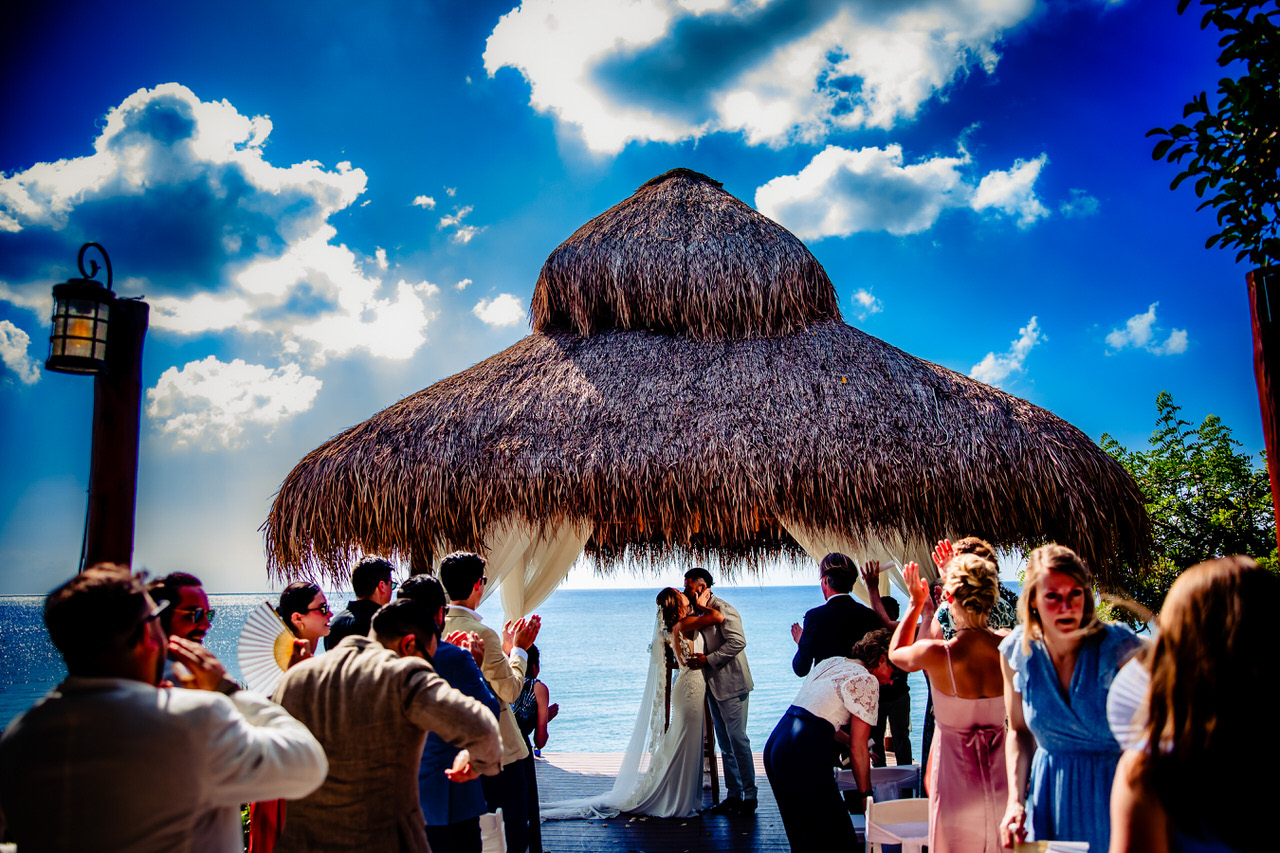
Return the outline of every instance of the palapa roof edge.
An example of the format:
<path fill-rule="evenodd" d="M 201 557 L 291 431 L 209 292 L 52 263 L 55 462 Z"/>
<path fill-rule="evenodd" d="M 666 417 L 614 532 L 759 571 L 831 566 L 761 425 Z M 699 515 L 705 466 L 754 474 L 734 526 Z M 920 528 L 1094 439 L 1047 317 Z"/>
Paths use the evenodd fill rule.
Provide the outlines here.
<path fill-rule="evenodd" d="M 350 557 L 359 552 L 421 557 L 442 540 L 474 548 L 490 525 L 511 516 L 542 524 L 587 518 L 597 526 L 587 550 L 604 574 L 630 563 L 721 554 L 726 568 L 753 571 L 765 557 L 799 550 L 778 519 L 849 536 L 926 540 L 952 533 L 975 533 L 1002 547 L 1023 547 L 1054 540 L 1075 548 L 1090 564 L 1104 589 L 1117 563 L 1147 563 L 1151 537 L 1140 491 L 1122 467 L 1079 430 L 1042 408 L 904 352 L 833 319 L 789 336 L 706 342 L 675 334 L 611 331 L 585 337 L 562 331 L 528 336 L 506 350 L 389 407 L 309 453 L 284 480 L 264 527 L 270 572 L 278 578 L 310 574 L 344 579 Z"/>

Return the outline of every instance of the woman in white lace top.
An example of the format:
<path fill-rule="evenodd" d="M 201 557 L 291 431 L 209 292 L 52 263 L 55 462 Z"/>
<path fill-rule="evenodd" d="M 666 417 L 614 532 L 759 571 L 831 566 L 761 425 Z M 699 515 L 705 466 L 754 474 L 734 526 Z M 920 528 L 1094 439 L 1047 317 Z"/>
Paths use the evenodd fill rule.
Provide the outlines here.
<path fill-rule="evenodd" d="M 868 741 L 878 713 L 879 686 L 890 682 L 893 672 L 886 658 L 891 634 L 888 628 L 867 633 L 852 649 L 848 658 L 830 658 L 817 664 L 804 681 L 794 701 L 775 728 L 765 747 L 764 762 L 792 850 L 852 849 L 856 839 L 847 810 L 837 790 L 832 765 L 838 742 L 850 744 L 854 776 L 861 791 L 870 794 L 870 756 Z M 838 731 L 844 725 L 850 726 L 848 738 Z"/>

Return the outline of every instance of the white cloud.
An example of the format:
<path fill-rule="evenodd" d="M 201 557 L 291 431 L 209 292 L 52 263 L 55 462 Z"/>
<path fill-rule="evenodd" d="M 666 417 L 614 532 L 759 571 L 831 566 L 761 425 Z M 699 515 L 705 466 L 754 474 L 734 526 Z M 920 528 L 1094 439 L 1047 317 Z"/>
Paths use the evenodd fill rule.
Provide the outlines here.
<path fill-rule="evenodd" d="M 147 413 L 162 433 L 173 437 L 176 446 L 216 446 L 235 447 L 248 425 L 264 427 L 268 436 L 281 421 L 310 409 L 322 385 L 319 379 L 303 374 L 298 364 L 287 364 L 275 369 L 234 359 L 227 364 L 210 355 L 203 360 L 189 363 L 182 368 L 170 367 L 160 377 L 155 387 L 147 391 Z"/>
<path fill-rule="evenodd" d="M 459 291 L 463 291 L 472 283 L 472 279 L 468 278 L 464 278 L 456 283 L 454 286 L 455 290 Z"/>
<path fill-rule="evenodd" d="M 472 212 L 473 206 L 468 205 L 460 208 L 455 208 L 454 214 L 442 216 L 436 228 L 443 230 L 449 228 L 455 228 L 454 233 L 450 235 L 451 241 L 456 244 L 467 244 L 478 234 L 484 230 L 486 226 L 477 226 L 466 224 L 462 224 L 462 220 Z"/>
<path fill-rule="evenodd" d="M 1034 184 L 1047 160 L 1047 154 L 1043 154 L 1030 161 L 1016 160 L 1012 169 L 1005 171 L 992 171 L 982 178 L 970 201 L 971 207 L 976 211 L 993 209 L 1018 218 L 1018 227 L 1025 229 L 1039 219 L 1049 215 L 1049 211 L 1035 195 Z"/>
<path fill-rule="evenodd" d="M 982 3 L 937 3 L 932 0 L 848 0 L 840 3 L 787 0 L 756 2 L 657 0 L 525 0 L 501 19 L 488 38 L 483 60 L 490 77 L 504 67 L 518 70 L 530 84 L 530 106 L 578 129 L 589 149 L 616 153 L 631 140 L 673 142 L 721 131 L 741 133 L 749 143 L 779 146 L 794 141 L 817 142 L 831 132 L 868 127 L 887 128 L 914 117 L 923 104 L 978 67 L 992 73 L 999 59 L 996 47 L 1005 30 L 1022 22 L 1034 9 L 1034 0 L 988 0 Z"/>
<path fill-rule="evenodd" d="M 0 320 L 0 361 L 5 369 L 0 374 L 10 373 L 20 382 L 27 385 L 35 384 L 40 378 L 39 368 L 36 362 L 29 354 L 30 338 L 26 332 L 7 320 Z"/>
<path fill-rule="evenodd" d="M 457 189 L 454 187 L 444 187 L 445 191 L 448 196 L 452 197 L 456 196 Z"/>
<path fill-rule="evenodd" d="M 857 319 L 861 321 L 874 314 L 880 313 L 884 307 L 882 301 L 876 297 L 868 289 L 859 289 L 852 295 L 851 300 L 854 305 Z"/>
<path fill-rule="evenodd" d="M 502 327 L 519 325 L 525 318 L 525 313 L 520 299 L 513 295 L 504 293 L 492 299 L 482 299 L 473 307 L 473 314 L 487 324 Z"/>
<path fill-rule="evenodd" d="M 1129 347 L 1144 349 L 1156 355 L 1180 354 L 1186 351 L 1188 344 L 1188 335 L 1186 329 L 1172 329 L 1163 342 L 1158 341 L 1156 318 L 1156 309 L 1159 302 L 1153 302 L 1146 312 L 1130 317 L 1123 328 L 1115 328 L 1105 337 L 1110 351 L 1115 352 Z"/>
<path fill-rule="evenodd" d="M 978 381 L 997 386 L 1015 372 L 1019 373 L 1024 371 L 1025 360 L 1031 349 L 1047 339 L 1038 327 L 1037 318 L 1033 316 L 1025 327 L 1019 328 L 1019 337 L 1012 342 L 1008 351 L 1001 354 L 990 352 L 977 364 L 970 369 L 969 377 Z"/>
<path fill-rule="evenodd" d="M 419 195 L 412 200 L 412 205 L 421 207 L 425 209 L 434 209 L 436 205 L 436 200 L 432 197 L 424 195 Z"/>
<path fill-rule="evenodd" d="M 1019 160 L 1010 172 L 992 171 L 975 186 L 964 176 L 972 160 L 962 146 L 955 157 L 936 157 L 905 165 L 902 149 L 897 144 L 881 148 L 847 149 L 831 145 L 814 157 L 798 174 L 777 177 L 757 189 L 755 196 L 756 209 L 786 226 L 804 241 L 881 230 L 897 235 L 917 234 L 932 227 L 944 210 L 957 208 L 1021 213 L 1027 225 L 1038 211 L 1047 214 L 1035 196 L 1033 186 L 1045 155 L 1026 164 Z"/>
<path fill-rule="evenodd" d="M 439 290 L 426 282 L 411 286 L 380 275 L 390 269 L 385 250 L 377 247 L 371 259 L 343 245 L 328 218 L 355 203 L 366 187 L 365 173 L 344 160 L 328 170 L 314 160 L 278 167 L 266 161 L 264 145 L 273 127 L 268 117 L 243 117 L 228 101 L 204 102 L 183 85 L 166 84 L 134 93 L 109 112 L 90 156 L 37 165 L 11 176 L 0 176 L 0 209 L 21 229 L 42 229 L 67 243 L 71 257 L 84 231 L 99 232 L 102 220 L 128 222 L 131 227 L 113 233 L 111 247 L 139 259 L 131 271 L 131 290 L 148 294 L 154 329 L 184 335 L 215 333 L 262 336 L 278 352 L 317 363 L 358 350 L 386 358 L 406 358 L 424 343 L 433 312 L 426 303 Z M 52 272 L 26 285 L 0 281 L 0 298 L 48 316 L 48 282 L 59 277 Z M 0 278 L 6 275 L 6 260 L 0 257 Z"/>
<path fill-rule="evenodd" d="M 1101 206 L 1098 200 L 1083 189 L 1073 188 L 1068 190 L 1069 194 L 1068 199 L 1060 204 L 1059 211 L 1063 216 L 1070 218 L 1084 218 L 1097 214 Z"/>

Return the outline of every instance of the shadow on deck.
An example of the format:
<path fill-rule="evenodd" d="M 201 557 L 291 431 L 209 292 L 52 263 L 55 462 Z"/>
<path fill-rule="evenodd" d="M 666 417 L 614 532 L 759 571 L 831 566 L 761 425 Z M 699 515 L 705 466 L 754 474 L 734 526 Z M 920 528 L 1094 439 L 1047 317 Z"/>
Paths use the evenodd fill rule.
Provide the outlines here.
<path fill-rule="evenodd" d="M 657 818 L 624 814 L 609 820 L 546 821 L 541 824 L 544 853 L 591 853 L 595 851 L 644 851 L 650 853 L 669 851 L 709 851 L 785 853 L 790 850 L 774 797 L 764 773 L 761 753 L 754 754 L 759 793 L 759 809 L 753 817 L 706 816 L 690 818 Z M 540 800 L 546 802 L 603 793 L 611 787 L 622 758 L 621 754 L 577 753 L 545 753 L 537 765 Z M 712 805 L 710 789 L 704 788 L 704 808 Z"/>

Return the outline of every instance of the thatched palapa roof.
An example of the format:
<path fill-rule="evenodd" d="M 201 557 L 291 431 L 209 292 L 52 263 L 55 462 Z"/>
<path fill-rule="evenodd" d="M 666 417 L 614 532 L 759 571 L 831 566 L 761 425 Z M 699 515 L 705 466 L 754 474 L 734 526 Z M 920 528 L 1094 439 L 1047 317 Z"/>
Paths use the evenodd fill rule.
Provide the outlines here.
<path fill-rule="evenodd" d="M 420 562 L 442 543 L 477 548 L 493 525 L 513 517 L 544 525 L 586 518 L 596 529 L 587 549 L 606 570 L 625 558 L 717 554 L 730 569 L 797 546 L 781 524 L 843 533 L 847 538 L 931 542 L 944 535 L 976 533 L 1006 547 L 1055 540 L 1076 548 L 1103 578 L 1117 560 L 1144 562 L 1149 536 L 1140 492 L 1125 471 L 1082 432 L 1044 409 L 900 350 L 841 322 L 835 290 L 820 264 L 798 239 L 700 174 L 680 168 L 647 182 L 634 195 L 584 225 L 549 256 L 533 296 L 533 333 L 489 359 L 402 400 L 310 452 L 285 479 L 265 526 L 270 568 L 278 577 L 309 573 L 343 577 L 354 552 L 393 554 Z"/>

